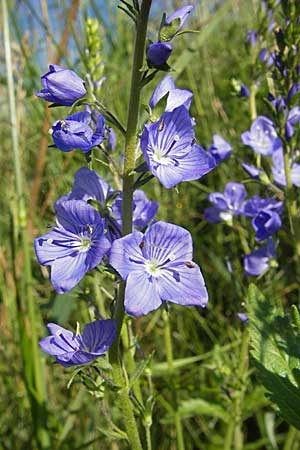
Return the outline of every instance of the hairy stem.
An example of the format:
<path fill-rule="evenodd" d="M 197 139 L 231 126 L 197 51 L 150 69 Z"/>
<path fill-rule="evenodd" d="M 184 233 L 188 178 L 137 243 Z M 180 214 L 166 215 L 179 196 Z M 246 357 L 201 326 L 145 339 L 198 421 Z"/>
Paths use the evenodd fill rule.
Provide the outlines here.
<path fill-rule="evenodd" d="M 142 68 L 144 60 L 146 36 L 148 20 L 152 0 L 143 0 L 137 22 L 132 71 L 130 95 L 125 141 L 125 155 L 123 177 L 123 194 L 122 217 L 122 230 L 123 236 L 132 232 L 132 217 L 134 178 L 132 173 L 135 167 L 138 122 L 140 102 Z M 121 387 L 119 395 L 129 442 L 132 450 L 138 450 L 142 448 L 136 422 L 134 417 L 132 405 L 129 396 L 128 388 L 120 360 L 120 337 L 124 316 L 124 306 L 125 282 L 121 282 L 119 286 L 117 302 L 114 317 L 117 323 L 117 336 L 113 344 L 110 349 L 109 356 L 113 369 L 115 383 Z"/>

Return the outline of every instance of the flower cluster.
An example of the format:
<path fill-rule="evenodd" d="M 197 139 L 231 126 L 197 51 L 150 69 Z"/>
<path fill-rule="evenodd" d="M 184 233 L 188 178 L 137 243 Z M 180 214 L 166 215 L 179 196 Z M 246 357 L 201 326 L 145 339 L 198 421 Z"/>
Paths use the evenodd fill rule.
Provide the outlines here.
<path fill-rule="evenodd" d="M 182 30 L 184 23 L 189 15 L 193 8 L 192 4 L 178 9 L 171 14 L 167 17 L 164 16 L 159 33 L 159 37 L 158 42 L 153 43 L 152 41 L 147 48 L 147 60 L 149 67 L 159 68 L 164 69 L 166 65 L 168 59 L 172 53 L 173 47 L 170 41 Z"/>
<path fill-rule="evenodd" d="M 132 221 L 131 233 L 122 237 L 122 222 L 123 198 L 123 191 L 114 189 L 89 166 L 80 168 L 75 174 L 72 190 L 55 202 L 56 224 L 48 233 L 35 239 L 35 251 L 39 264 L 51 267 L 51 281 L 54 288 L 61 295 L 76 286 L 86 274 L 101 264 L 116 275 L 118 279 L 126 281 L 125 298 L 125 313 L 135 316 L 145 315 L 159 307 L 164 301 L 187 306 L 206 307 L 208 295 L 200 268 L 193 260 L 193 247 L 191 233 L 177 225 L 155 220 L 159 204 L 154 201 L 150 201 L 142 190 L 133 188 Z M 145 124 L 140 140 L 140 147 L 145 161 L 136 168 L 134 175 L 138 174 L 135 187 L 144 184 L 145 174 L 149 171 L 163 184 L 166 188 L 171 188 L 184 181 L 197 180 L 209 172 L 221 161 L 229 156 L 231 148 L 220 136 L 214 135 L 212 145 L 207 152 L 196 141 L 194 128 L 196 124 L 189 112 L 193 95 L 189 90 L 176 88 L 173 78 L 168 74 L 158 84 L 149 101 L 149 121 Z M 43 89 L 37 95 L 57 105 L 72 106 L 72 114 L 54 123 L 50 132 L 56 147 L 65 152 L 78 149 L 87 154 L 86 162 L 91 163 L 94 147 L 101 146 L 106 156 L 110 157 L 109 151 L 115 149 L 116 139 L 113 129 L 106 125 L 106 120 L 117 123 L 120 131 L 125 132 L 113 114 L 93 98 L 91 102 L 82 79 L 71 70 L 56 66 L 50 66 L 50 71 L 42 77 Z M 74 334 L 55 324 L 47 325 L 52 335 L 42 340 L 40 344 L 43 350 L 55 357 L 57 362 L 67 367 L 76 364 L 87 364 L 106 351 L 114 339 L 117 328 L 113 320 L 99 321 L 86 325 L 82 335 Z M 179 34 L 188 15 L 194 7 L 188 6 L 179 9 L 163 20 L 159 35 L 159 42 L 148 47 L 146 56 L 149 66 L 159 67 L 164 65 L 172 48 L 170 41 Z M 111 158 L 108 165 L 115 177 L 119 176 L 117 163 Z M 74 108 L 85 104 L 86 110 L 73 113 Z M 104 116 L 92 108 L 101 105 Z"/>
<path fill-rule="evenodd" d="M 224 221 L 233 226 L 234 216 L 244 216 L 251 219 L 252 227 L 255 233 L 255 240 L 259 243 L 267 240 L 267 245 L 253 251 L 253 252 L 244 256 L 244 267 L 246 275 L 260 275 L 268 268 L 272 257 L 275 257 L 275 248 L 272 237 L 282 226 L 281 215 L 283 211 L 283 202 L 279 201 L 274 197 L 268 198 L 262 198 L 257 195 L 246 199 L 247 193 L 243 184 L 230 182 L 225 186 L 224 193 L 216 192 L 209 195 L 209 199 L 213 206 L 205 209 L 204 214 L 207 221 L 211 223 L 216 223 Z"/>

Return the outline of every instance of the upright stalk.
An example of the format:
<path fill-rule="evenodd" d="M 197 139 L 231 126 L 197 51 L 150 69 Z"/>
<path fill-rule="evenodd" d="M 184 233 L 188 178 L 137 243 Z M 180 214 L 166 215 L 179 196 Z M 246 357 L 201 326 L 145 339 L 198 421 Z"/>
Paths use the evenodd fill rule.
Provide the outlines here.
<path fill-rule="evenodd" d="M 132 216 L 134 181 L 133 171 L 135 167 L 138 122 L 140 102 L 142 71 L 141 71 L 144 61 L 146 37 L 148 21 L 152 0 L 142 0 L 140 12 L 137 19 L 135 42 L 131 80 L 131 84 L 125 141 L 125 155 L 123 177 L 123 194 L 122 217 L 122 230 L 123 236 L 132 232 Z M 124 305 L 125 283 L 121 281 L 118 292 L 118 297 L 114 317 L 117 323 L 117 335 L 113 344 L 110 349 L 109 356 L 113 368 L 114 380 L 121 388 L 119 392 L 124 419 L 126 425 L 128 438 L 132 450 L 138 450 L 142 448 L 136 422 L 134 417 L 132 405 L 129 396 L 129 389 L 123 373 L 123 369 L 121 364 L 119 351 L 120 337 L 124 316 Z"/>
<path fill-rule="evenodd" d="M 4 40 L 9 106 L 13 159 L 17 200 L 18 219 L 16 232 L 17 240 L 15 247 L 17 251 L 19 244 L 19 238 L 24 258 L 24 271 L 21 271 L 21 282 L 17 281 L 17 296 L 18 296 L 21 310 L 19 316 L 21 336 L 21 348 L 24 367 L 24 377 L 32 409 L 32 413 L 37 441 L 41 449 L 49 447 L 49 436 L 44 425 L 45 415 L 44 407 L 46 402 L 44 385 L 38 346 L 36 328 L 36 316 L 34 300 L 32 293 L 32 276 L 29 244 L 27 230 L 27 216 L 24 196 L 21 163 L 21 157 L 19 147 L 17 117 L 13 73 L 10 40 L 8 10 L 6 0 L 2 0 L 2 8 Z M 25 327 L 24 318 L 28 315 L 30 326 Z"/>
<path fill-rule="evenodd" d="M 178 450 L 185 450 L 182 425 L 179 413 L 178 412 L 178 405 L 177 396 L 176 385 L 174 381 L 174 376 L 173 369 L 174 369 L 173 362 L 173 355 L 171 333 L 169 317 L 168 313 L 164 309 L 163 313 L 164 329 L 165 345 L 168 368 L 170 373 L 171 380 L 170 378 L 170 383 L 172 387 L 173 399 L 174 406 L 175 410 L 175 423 L 177 443 Z"/>

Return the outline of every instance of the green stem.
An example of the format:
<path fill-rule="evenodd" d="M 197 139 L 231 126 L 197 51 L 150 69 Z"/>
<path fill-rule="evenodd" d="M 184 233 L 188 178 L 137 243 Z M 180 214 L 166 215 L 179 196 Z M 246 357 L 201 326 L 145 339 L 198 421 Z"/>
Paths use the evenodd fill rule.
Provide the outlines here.
<path fill-rule="evenodd" d="M 241 428 L 242 424 L 242 405 L 245 392 L 246 388 L 246 381 L 248 365 L 248 357 L 249 335 L 247 328 L 245 328 L 243 332 L 242 342 L 238 368 L 237 369 L 237 378 L 240 384 L 240 389 L 235 392 L 235 396 L 233 402 L 233 410 L 232 419 L 228 426 L 224 444 L 224 450 L 232 450 L 233 447 L 236 450 L 243 450 L 243 436 Z"/>
<path fill-rule="evenodd" d="M 32 273 L 27 231 L 27 217 L 23 187 L 23 183 L 21 165 L 21 157 L 19 147 L 17 117 L 14 84 L 10 40 L 8 10 L 6 0 L 2 0 L 3 24 L 5 53 L 9 106 L 11 127 L 12 147 L 16 189 L 18 214 L 18 220 L 17 239 L 20 239 L 24 257 L 24 272 L 21 277 L 21 283 L 17 283 L 18 295 L 21 300 L 21 308 L 24 308 L 28 314 L 30 326 L 26 328 L 21 315 L 20 317 L 21 332 L 25 332 L 30 342 L 31 352 L 31 360 L 28 362 L 28 354 L 23 354 L 24 365 L 32 365 L 32 380 L 31 377 L 31 370 L 24 369 L 24 373 L 26 384 L 29 390 L 28 395 L 32 402 L 33 419 L 35 420 L 36 429 L 36 437 L 42 449 L 49 446 L 49 436 L 43 423 L 45 416 L 44 406 L 46 399 L 40 360 L 36 329 L 37 322 L 36 318 L 35 305 L 32 290 Z M 28 329 L 31 331 L 28 336 Z"/>
<path fill-rule="evenodd" d="M 132 217 L 134 181 L 133 171 L 135 167 L 138 122 L 140 102 L 142 71 L 141 71 L 144 61 L 145 47 L 148 19 L 151 6 L 152 0 L 143 0 L 141 4 L 140 14 L 137 19 L 137 23 L 135 40 L 129 104 L 125 140 L 125 154 L 123 178 L 122 232 L 124 236 L 132 232 Z M 119 347 L 120 349 L 120 336 L 125 313 L 124 308 L 125 282 L 121 282 L 119 286 L 118 297 L 114 317 L 117 323 L 117 335 L 113 344 L 110 349 L 109 357 L 113 370 L 114 382 L 121 387 L 119 394 L 129 441 L 132 450 L 138 450 L 142 449 L 137 425 L 134 417 L 132 405 L 129 396 L 128 387 L 123 372 L 120 360 Z"/>
<path fill-rule="evenodd" d="M 295 443 L 298 436 L 299 431 L 295 428 L 292 426 L 290 426 L 289 429 L 284 445 L 283 450 L 293 450 L 294 443 Z"/>
<path fill-rule="evenodd" d="M 169 317 L 167 311 L 163 310 L 164 331 L 165 345 L 166 354 L 168 366 L 170 377 L 170 382 L 173 395 L 173 400 L 175 408 L 175 423 L 177 442 L 178 450 L 184 450 L 185 448 L 184 442 L 182 425 L 180 416 L 178 412 L 178 403 L 176 386 L 173 371 L 174 367 L 173 362 L 173 355 L 171 333 Z"/>

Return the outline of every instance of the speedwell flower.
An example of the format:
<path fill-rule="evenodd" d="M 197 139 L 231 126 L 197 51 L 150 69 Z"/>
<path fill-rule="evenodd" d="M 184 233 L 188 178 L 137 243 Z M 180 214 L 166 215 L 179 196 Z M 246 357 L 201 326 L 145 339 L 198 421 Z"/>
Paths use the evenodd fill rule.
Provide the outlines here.
<path fill-rule="evenodd" d="M 280 149 L 273 153 L 272 158 L 273 165 L 272 166 L 272 172 L 275 182 L 283 186 L 287 185 L 286 179 L 283 150 Z M 290 159 L 290 173 L 291 183 L 296 186 L 300 188 L 300 164 L 294 163 L 292 159 Z"/>
<path fill-rule="evenodd" d="M 271 236 L 275 233 L 280 229 L 282 224 L 281 219 L 278 213 L 274 211 L 265 209 L 258 212 L 258 214 L 254 217 L 252 221 L 252 225 L 255 231 L 255 237 L 257 241 L 261 241 L 266 239 Z"/>
<path fill-rule="evenodd" d="M 82 334 L 75 334 L 68 330 L 60 326 L 50 322 L 47 327 L 51 334 L 51 336 L 46 337 L 39 342 L 39 344 L 43 351 L 56 358 L 56 362 L 65 367 L 69 367 L 75 365 L 85 365 L 99 357 L 103 356 L 109 348 L 114 340 L 116 335 L 116 324 L 114 320 L 109 319 L 107 320 L 97 320 L 86 325 Z"/>
<path fill-rule="evenodd" d="M 186 306 L 206 306 L 208 299 L 207 290 L 199 266 L 192 261 L 193 253 L 192 239 L 190 233 L 182 227 L 159 221 L 149 227 L 145 234 L 135 230 L 130 234 L 113 242 L 110 254 L 110 263 L 119 273 L 123 280 L 127 280 L 125 294 L 125 309 L 127 313 L 136 316 L 144 315 L 158 308 L 164 301 L 168 301 Z"/>
<path fill-rule="evenodd" d="M 104 221 L 96 210 L 84 201 L 79 200 L 58 201 L 55 205 L 57 220 L 57 226 L 53 227 L 49 233 L 35 239 L 35 250 L 39 264 L 51 266 L 51 281 L 54 288 L 58 293 L 62 294 L 69 291 L 80 282 L 86 273 L 96 267 L 101 262 L 104 255 L 109 249 L 111 244 L 104 234 Z"/>
<path fill-rule="evenodd" d="M 51 132 L 54 143 L 56 147 L 65 152 L 68 152 L 74 149 L 79 149 L 85 152 L 89 152 L 94 147 L 100 144 L 104 140 L 105 134 L 105 120 L 102 114 L 95 114 L 91 115 L 87 110 L 82 112 L 78 112 L 69 116 L 64 120 L 58 120 L 52 125 Z M 94 123 L 93 117 L 95 121 Z"/>
<path fill-rule="evenodd" d="M 63 106 L 70 106 L 77 100 L 85 96 L 87 92 L 83 81 L 74 71 L 57 65 L 49 65 L 49 72 L 42 76 L 41 80 L 44 88 L 36 93 L 37 96 L 49 102 L 56 103 Z"/>
<path fill-rule="evenodd" d="M 243 184 L 232 182 L 230 182 L 225 185 L 224 193 L 216 192 L 209 194 L 209 200 L 213 205 L 212 207 L 206 208 L 204 212 L 205 218 L 208 222 L 213 223 L 217 223 L 222 220 L 231 222 L 233 215 L 244 214 L 245 197 L 248 195 Z"/>
<path fill-rule="evenodd" d="M 183 105 L 189 110 L 191 103 L 193 95 L 191 91 L 184 89 L 180 89 L 176 88 L 174 80 L 172 76 L 168 74 L 159 82 L 152 95 L 149 102 L 149 107 L 153 110 L 160 100 L 167 96 L 165 112 L 172 111 L 176 108 Z"/>
<path fill-rule="evenodd" d="M 147 61 L 150 67 L 158 67 L 158 68 L 166 64 L 167 61 L 171 54 L 173 49 L 171 44 L 166 42 L 158 42 L 154 43 L 151 43 L 148 48 L 147 51 Z"/>
<path fill-rule="evenodd" d="M 244 256 L 244 263 L 245 275 L 252 276 L 258 276 L 262 274 L 269 268 L 271 259 L 276 257 L 276 251 L 274 243 L 272 239 L 273 238 L 269 238 L 266 245 Z"/>
<path fill-rule="evenodd" d="M 221 162 L 229 157 L 232 151 L 232 149 L 229 143 L 223 139 L 220 135 L 214 133 L 213 138 L 213 142 L 207 151 L 215 158 L 216 162 L 217 163 Z"/>
<path fill-rule="evenodd" d="M 248 145 L 257 153 L 265 156 L 270 155 L 276 150 L 282 146 L 282 143 L 275 130 L 273 122 L 268 118 L 264 116 L 259 116 L 251 125 L 250 131 L 245 131 L 241 136 L 241 140 L 243 144 Z"/>
<path fill-rule="evenodd" d="M 215 159 L 198 145 L 194 143 L 195 136 L 191 118 L 185 106 L 181 106 L 170 112 L 165 112 L 157 122 L 153 124 L 146 124 L 141 139 L 140 145 L 149 169 L 160 181 L 166 188 L 170 188 L 183 181 L 197 180 L 212 170 L 215 166 Z"/>
<path fill-rule="evenodd" d="M 193 8 L 191 4 L 177 9 L 165 19 L 165 21 L 161 28 L 160 33 L 160 41 L 170 41 L 182 30 L 184 23 L 188 17 Z"/>

